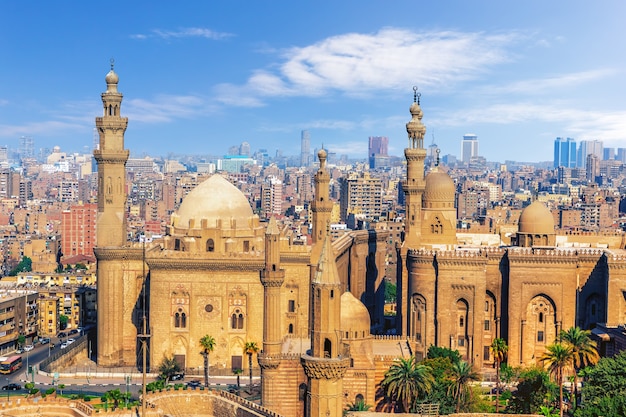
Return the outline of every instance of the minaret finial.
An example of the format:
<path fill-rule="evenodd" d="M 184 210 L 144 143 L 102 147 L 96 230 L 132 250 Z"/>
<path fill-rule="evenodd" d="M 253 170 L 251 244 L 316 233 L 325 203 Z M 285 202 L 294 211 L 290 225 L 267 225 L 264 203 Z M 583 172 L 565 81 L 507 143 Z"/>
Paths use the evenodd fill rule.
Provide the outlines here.
<path fill-rule="evenodd" d="M 110 58 L 111 71 L 115 70 L 114 69 L 115 60 L 114 58 Z"/>
<path fill-rule="evenodd" d="M 414 103 L 420 104 L 420 101 L 421 93 L 418 93 L 418 88 L 417 86 L 413 86 L 414 96 Z"/>
<path fill-rule="evenodd" d="M 436 151 L 436 161 L 435 166 L 438 167 L 440 162 L 440 149 L 437 148 Z"/>

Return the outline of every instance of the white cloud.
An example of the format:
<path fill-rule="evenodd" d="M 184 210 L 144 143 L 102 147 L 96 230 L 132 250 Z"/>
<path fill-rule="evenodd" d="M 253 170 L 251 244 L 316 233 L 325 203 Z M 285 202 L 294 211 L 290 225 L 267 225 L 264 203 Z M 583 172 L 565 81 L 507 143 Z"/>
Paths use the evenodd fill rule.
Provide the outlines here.
<path fill-rule="evenodd" d="M 46 121 L 42 122 L 36 122 L 19 125 L 0 125 L 0 137 L 5 138 L 13 139 L 16 137 L 27 135 L 28 136 L 36 135 L 47 136 L 53 136 L 56 134 L 65 134 L 68 132 L 76 132 L 84 130 L 86 126 L 79 124 L 62 122 L 58 121 Z"/>
<path fill-rule="evenodd" d="M 161 95 L 152 100 L 140 99 L 135 99 L 125 100 L 125 115 L 134 121 L 149 123 L 157 123 L 170 122 L 176 119 L 189 119 L 214 110 L 212 106 L 203 98 L 198 96 L 181 96 Z"/>
<path fill-rule="evenodd" d="M 255 95 L 259 98 L 281 96 L 317 96 L 334 92 L 356 97 L 370 94 L 375 91 L 394 90 L 413 85 L 427 87 L 431 90 L 445 89 L 461 81 L 475 78 L 497 65 L 512 59 L 506 48 L 522 36 L 513 32 L 499 35 L 489 35 L 481 32 L 467 33 L 446 31 L 440 32 L 416 32 L 404 29 L 387 28 L 372 34 L 351 33 L 328 38 L 309 46 L 291 48 L 282 53 L 283 62 L 270 69 L 256 70 L 241 89 Z M 234 91 L 234 85 L 222 91 Z M 222 102 L 229 101 L 227 97 L 219 97 Z"/>
<path fill-rule="evenodd" d="M 192 28 L 183 28 L 176 30 L 168 30 L 154 29 L 148 34 L 133 34 L 129 36 L 133 39 L 143 40 L 150 38 L 159 38 L 168 40 L 174 38 L 178 39 L 183 38 L 199 37 L 214 40 L 220 40 L 234 36 L 233 34 L 224 32 L 219 32 L 204 28 L 190 27 Z"/>
<path fill-rule="evenodd" d="M 572 73 L 562 74 L 541 78 L 530 79 L 514 82 L 508 85 L 500 86 L 486 86 L 477 88 L 474 92 L 480 94 L 500 95 L 519 94 L 531 95 L 548 94 L 552 93 L 556 90 L 570 89 L 581 85 L 581 84 L 603 79 L 619 74 L 615 69 L 599 69 Z"/>

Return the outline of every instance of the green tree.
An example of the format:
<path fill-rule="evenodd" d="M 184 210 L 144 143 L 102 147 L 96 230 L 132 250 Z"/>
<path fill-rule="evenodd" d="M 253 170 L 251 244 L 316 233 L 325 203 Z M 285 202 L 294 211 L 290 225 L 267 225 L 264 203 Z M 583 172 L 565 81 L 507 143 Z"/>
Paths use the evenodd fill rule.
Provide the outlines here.
<path fill-rule="evenodd" d="M 542 362 L 549 372 L 554 377 L 559 388 L 559 404 L 560 416 L 563 417 L 563 389 L 564 375 L 567 370 L 573 367 L 574 359 L 574 355 L 572 347 L 568 344 L 558 343 L 554 343 L 546 347 L 546 350 L 539 360 Z"/>
<path fill-rule="evenodd" d="M 356 412 L 369 411 L 372 407 L 371 405 L 364 403 L 366 402 L 362 399 L 357 399 L 353 404 L 349 404 L 344 413 L 344 415 L 348 413 L 349 412 Z"/>
<path fill-rule="evenodd" d="M 385 279 L 384 282 L 384 292 L 385 302 L 387 303 L 391 303 L 396 302 L 397 292 L 397 286 L 387 279 Z"/>
<path fill-rule="evenodd" d="M 206 335 L 201 338 L 199 342 L 202 349 L 202 353 L 204 360 L 204 371 L 205 387 L 209 387 L 209 354 L 214 350 L 216 343 L 215 339 L 211 335 Z"/>
<path fill-rule="evenodd" d="M 22 334 L 20 334 L 17 339 L 17 342 L 18 348 L 22 348 L 25 344 L 26 340 L 26 337 Z"/>
<path fill-rule="evenodd" d="M 165 380 L 165 384 L 167 384 L 173 375 L 180 373 L 182 371 L 180 366 L 178 362 L 172 357 L 164 356 L 163 360 L 159 365 L 158 369 L 160 377 Z"/>
<path fill-rule="evenodd" d="M 457 363 L 461 361 L 461 356 L 458 350 L 453 350 L 448 348 L 431 345 L 428 350 L 427 355 L 427 359 L 434 359 L 439 357 L 448 358 L 450 359 L 452 363 Z"/>
<path fill-rule="evenodd" d="M 249 370 L 250 388 L 252 385 L 253 372 L 252 361 L 252 355 L 258 353 L 259 349 L 256 343 L 257 342 L 246 342 L 244 348 L 244 352 L 247 354 L 248 358 L 249 366 Z"/>
<path fill-rule="evenodd" d="M 431 368 L 431 373 L 434 379 L 433 385 L 430 391 L 421 396 L 418 402 L 427 403 L 435 403 L 439 404 L 439 410 L 440 414 L 449 414 L 454 413 L 456 406 L 455 398 L 448 394 L 452 380 L 453 366 L 453 362 L 449 356 L 442 356 L 431 359 L 425 359 L 420 363 Z"/>
<path fill-rule="evenodd" d="M 516 389 L 507 406 L 507 412 L 513 414 L 537 414 L 541 406 L 550 403 L 545 399 L 553 397 L 557 388 L 550 380 L 549 375 L 545 370 L 537 367 L 521 370 Z"/>
<path fill-rule="evenodd" d="M 32 271 L 32 259 L 26 256 L 23 256 L 22 258 L 15 268 L 9 272 L 10 277 L 11 276 L 16 276 L 18 273 L 23 272 L 28 272 Z"/>
<path fill-rule="evenodd" d="M 402 406 L 403 412 L 409 413 L 415 401 L 422 392 L 429 392 L 434 382 L 430 367 L 418 363 L 414 356 L 407 358 L 397 358 L 387 371 L 381 384 L 385 395 L 394 401 L 399 402 Z"/>
<path fill-rule="evenodd" d="M 493 355 L 496 369 L 496 404 L 495 408 L 497 414 L 499 411 L 499 404 L 500 384 L 501 380 L 500 377 L 501 365 L 506 359 L 507 354 L 508 350 L 508 346 L 505 340 L 501 338 L 495 338 L 490 346 L 490 350 Z"/>
<path fill-rule="evenodd" d="M 578 371 L 587 366 L 596 364 L 599 360 L 599 355 L 596 342 L 590 339 L 590 330 L 582 330 L 578 327 L 572 327 L 567 330 L 562 330 L 560 333 L 560 339 L 565 343 L 571 346 L 573 355 L 573 365 L 574 369 L 573 382 L 574 387 L 573 392 L 574 399 L 573 404 L 578 405 Z"/>
<path fill-rule="evenodd" d="M 464 361 L 459 361 L 461 362 L 454 363 L 452 367 L 451 384 L 448 389 L 449 393 L 456 401 L 456 413 L 460 412 L 462 407 L 467 410 L 469 401 L 471 395 L 470 382 L 476 381 L 480 379 L 479 374 L 472 369 L 471 365 Z"/>
<path fill-rule="evenodd" d="M 585 382 L 582 388 L 582 396 L 583 400 L 575 412 L 575 416 L 580 417 L 594 417 L 598 416 L 611 417 L 621 417 L 626 415 L 626 396 L 623 395 L 626 391 L 626 351 L 622 351 L 616 355 L 600 359 L 595 366 L 584 368 L 583 375 Z"/>
<path fill-rule="evenodd" d="M 69 319 L 68 316 L 62 314 L 60 315 L 59 316 L 59 325 L 61 330 L 62 330 L 66 329 L 68 322 Z"/>

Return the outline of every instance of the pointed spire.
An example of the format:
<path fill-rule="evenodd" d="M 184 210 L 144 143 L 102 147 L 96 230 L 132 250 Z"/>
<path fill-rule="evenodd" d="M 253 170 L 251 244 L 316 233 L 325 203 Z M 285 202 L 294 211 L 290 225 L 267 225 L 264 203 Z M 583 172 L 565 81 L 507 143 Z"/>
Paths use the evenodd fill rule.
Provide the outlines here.
<path fill-rule="evenodd" d="M 339 274 L 334 257 L 329 230 L 327 232 L 323 242 L 315 275 L 314 280 L 315 283 L 325 284 L 340 285 L 341 282 L 339 278 Z"/>
<path fill-rule="evenodd" d="M 266 235 L 276 235 L 280 234 L 280 230 L 279 230 L 277 221 L 274 215 L 270 217 L 268 225 L 266 229 Z"/>
<path fill-rule="evenodd" d="M 422 122 L 423 113 L 420 106 L 420 100 L 421 94 L 417 92 L 418 88 L 414 86 L 413 88 L 414 94 L 414 101 L 410 108 L 410 112 L 412 115 L 412 119 L 406 125 L 406 129 L 408 134 L 409 144 L 409 148 L 423 148 L 423 139 L 426 132 L 426 129 Z"/>

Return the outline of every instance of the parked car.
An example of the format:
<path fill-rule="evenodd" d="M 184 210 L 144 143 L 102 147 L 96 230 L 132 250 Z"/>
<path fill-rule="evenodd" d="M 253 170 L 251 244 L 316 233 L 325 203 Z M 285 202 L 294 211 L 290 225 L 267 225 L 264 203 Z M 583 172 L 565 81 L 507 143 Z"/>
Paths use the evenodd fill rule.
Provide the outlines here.
<path fill-rule="evenodd" d="M 193 380 L 188 382 L 187 383 L 187 387 L 192 388 L 196 388 L 201 386 L 202 385 L 200 381 L 201 380 Z"/>
<path fill-rule="evenodd" d="M 22 386 L 16 383 L 9 383 L 9 384 L 2 387 L 2 390 L 21 390 Z"/>
<path fill-rule="evenodd" d="M 49 344 L 51 340 L 49 339 L 51 338 L 41 338 L 39 341 L 39 343 L 43 345 L 44 344 Z"/>
<path fill-rule="evenodd" d="M 67 342 L 64 342 L 60 344 L 61 349 L 63 349 L 65 348 L 69 345 L 68 344 Z"/>
<path fill-rule="evenodd" d="M 59 332 L 61 333 L 58 333 L 57 337 L 62 338 L 63 338 L 67 337 L 67 333 L 63 332 Z"/>
<path fill-rule="evenodd" d="M 79 334 L 78 333 L 80 332 L 76 329 L 73 329 L 69 331 L 68 334 L 69 335 Z"/>
<path fill-rule="evenodd" d="M 34 349 L 34 345 L 30 344 L 29 345 L 25 345 L 24 347 L 24 351 L 26 352 L 30 351 Z"/>
<path fill-rule="evenodd" d="M 68 345 L 74 343 L 75 341 L 76 340 L 72 338 L 68 338 L 67 341 L 67 343 Z"/>
<path fill-rule="evenodd" d="M 19 349 L 16 349 L 15 353 L 17 354 L 21 354 L 25 351 L 21 348 L 17 348 Z"/>
<path fill-rule="evenodd" d="M 172 381 L 176 381 L 183 380 L 184 378 L 184 373 L 179 373 L 172 375 L 170 379 Z"/>

